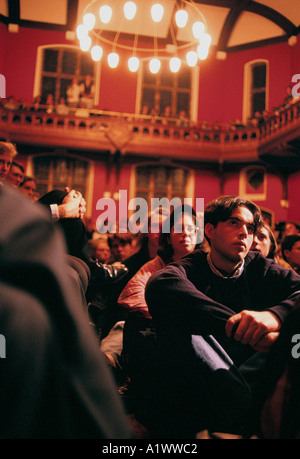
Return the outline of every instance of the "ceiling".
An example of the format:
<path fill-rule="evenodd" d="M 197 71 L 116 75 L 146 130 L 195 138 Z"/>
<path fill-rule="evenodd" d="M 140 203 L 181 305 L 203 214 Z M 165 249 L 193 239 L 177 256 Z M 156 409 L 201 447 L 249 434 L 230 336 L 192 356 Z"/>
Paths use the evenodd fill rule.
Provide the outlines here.
<path fill-rule="evenodd" d="M 215 50 L 229 53 L 275 43 L 287 41 L 290 37 L 299 35 L 300 29 L 300 0 L 193 0 L 194 5 L 201 13 L 205 19 L 207 31 L 212 37 L 212 46 Z M 77 25 L 81 23 L 83 12 L 90 0 L 0 0 L 0 21 L 6 24 L 17 24 L 22 27 L 39 28 L 67 32 L 71 31 L 75 32 Z M 147 36 L 149 28 L 149 17 L 146 13 L 146 7 L 158 0 L 135 0 L 138 7 L 142 11 L 135 26 L 128 29 L 125 23 L 119 20 L 110 25 L 110 29 L 127 34 L 132 32 Z M 166 15 L 167 21 L 156 31 L 159 38 L 166 41 L 170 40 L 170 18 Z M 180 0 L 160 0 L 167 12 L 172 13 L 173 9 Z M 188 39 L 180 29 L 176 29 L 176 40 L 183 42 Z M 105 0 L 105 4 L 123 4 L 125 0 Z M 186 0 L 183 0 L 183 3 L 190 3 Z"/>

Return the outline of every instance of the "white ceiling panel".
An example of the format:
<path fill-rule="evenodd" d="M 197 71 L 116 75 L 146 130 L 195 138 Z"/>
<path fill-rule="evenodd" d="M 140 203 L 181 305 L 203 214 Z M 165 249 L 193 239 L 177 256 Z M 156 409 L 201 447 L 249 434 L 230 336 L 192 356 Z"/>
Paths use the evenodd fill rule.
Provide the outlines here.
<path fill-rule="evenodd" d="M 20 20 L 27 20 L 39 22 L 43 22 L 63 25 L 67 23 L 67 0 L 61 0 L 57 1 L 53 0 L 44 0 L 40 1 L 34 0 L 20 0 Z"/>
<path fill-rule="evenodd" d="M 272 22 L 260 16 L 254 15 L 253 13 L 243 12 L 239 18 L 229 40 L 228 47 L 241 45 L 246 43 L 269 39 L 273 37 L 277 37 L 283 35 L 283 30 Z"/>

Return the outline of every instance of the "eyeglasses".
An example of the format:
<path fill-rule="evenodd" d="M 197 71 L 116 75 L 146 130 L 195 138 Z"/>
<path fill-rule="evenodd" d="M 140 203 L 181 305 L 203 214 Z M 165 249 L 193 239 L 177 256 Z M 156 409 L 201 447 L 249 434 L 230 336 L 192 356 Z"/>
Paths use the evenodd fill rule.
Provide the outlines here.
<path fill-rule="evenodd" d="M 182 224 L 177 224 L 173 226 L 174 233 L 180 233 L 184 232 L 188 235 L 190 235 L 196 233 L 199 229 L 200 228 L 195 225 L 187 225 L 183 226 Z"/>

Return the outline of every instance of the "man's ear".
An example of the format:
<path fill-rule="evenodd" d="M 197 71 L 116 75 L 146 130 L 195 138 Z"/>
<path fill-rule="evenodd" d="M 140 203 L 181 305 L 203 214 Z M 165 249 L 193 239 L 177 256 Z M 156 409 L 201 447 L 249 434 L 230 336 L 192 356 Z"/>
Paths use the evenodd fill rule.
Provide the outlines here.
<path fill-rule="evenodd" d="M 215 228 L 214 228 L 213 224 L 209 223 L 208 222 L 205 226 L 204 230 L 205 234 L 209 240 L 212 238 L 213 234 Z"/>
<path fill-rule="evenodd" d="M 287 260 L 288 260 L 288 259 L 290 255 L 290 250 L 286 249 L 283 251 L 283 254 Z"/>

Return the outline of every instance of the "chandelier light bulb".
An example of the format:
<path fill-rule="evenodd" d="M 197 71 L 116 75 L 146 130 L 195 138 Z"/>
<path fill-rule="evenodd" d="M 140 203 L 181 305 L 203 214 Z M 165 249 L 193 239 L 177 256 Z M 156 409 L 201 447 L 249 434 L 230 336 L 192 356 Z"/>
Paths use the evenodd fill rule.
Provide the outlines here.
<path fill-rule="evenodd" d="M 163 6 L 159 4 L 154 4 L 151 8 L 151 15 L 154 22 L 160 22 L 163 16 L 164 10 Z"/>
<path fill-rule="evenodd" d="M 205 26 L 203 22 L 198 21 L 194 23 L 192 27 L 194 37 L 198 39 L 201 37 L 205 30 Z"/>
<path fill-rule="evenodd" d="M 77 37 L 79 40 L 83 39 L 83 38 L 88 36 L 88 30 L 86 26 L 82 24 L 77 27 L 76 32 Z"/>
<path fill-rule="evenodd" d="M 99 15 L 102 22 L 106 24 L 110 22 L 112 15 L 112 10 L 110 6 L 104 5 L 100 7 L 99 11 Z"/>
<path fill-rule="evenodd" d="M 209 50 L 209 48 L 205 46 L 199 45 L 197 48 L 197 53 L 200 60 L 205 60 L 207 58 Z"/>
<path fill-rule="evenodd" d="M 160 60 L 156 58 L 154 58 L 150 60 L 149 65 L 150 72 L 154 74 L 158 73 L 159 69 L 160 71 L 161 64 Z"/>
<path fill-rule="evenodd" d="M 204 33 L 200 38 L 200 43 L 205 47 L 209 48 L 209 47 L 211 43 L 211 37 L 208 33 Z"/>
<path fill-rule="evenodd" d="M 84 27 L 85 25 L 88 30 L 92 30 L 95 24 L 96 19 L 94 15 L 92 13 L 88 13 L 83 16 L 83 21 Z"/>
<path fill-rule="evenodd" d="M 101 60 L 103 54 L 103 50 L 101 46 L 96 45 L 92 47 L 91 52 L 92 59 L 97 62 Z"/>
<path fill-rule="evenodd" d="M 129 70 L 132 72 L 136 72 L 138 70 L 140 62 L 138 58 L 136 57 L 131 57 L 130 59 L 129 57 L 128 64 Z"/>
<path fill-rule="evenodd" d="M 176 23 L 179 28 L 183 28 L 186 26 L 188 19 L 188 14 L 184 9 L 183 11 L 182 9 L 177 11 L 175 17 Z"/>
<path fill-rule="evenodd" d="M 86 36 L 80 39 L 80 47 L 82 51 L 88 51 L 90 48 L 92 42 L 90 37 L 88 36 Z"/>
<path fill-rule="evenodd" d="M 107 60 L 108 58 L 108 64 L 110 68 L 116 68 L 118 66 L 119 60 L 119 55 L 116 53 L 113 52 L 109 54 Z"/>
<path fill-rule="evenodd" d="M 128 2 L 126 2 L 124 6 L 124 14 L 126 18 L 126 19 L 131 20 L 135 17 L 137 8 L 135 3 L 130 1 Z"/>
<path fill-rule="evenodd" d="M 177 73 L 179 70 L 181 66 L 181 60 L 177 57 L 175 57 L 170 59 L 170 69 L 173 73 Z"/>
<path fill-rule="evenodd" d="M 193 67 L 197 64 L 198 58 L 198 56 L 196 52 L 194 51 L 189 51 L 186 55 L 186 60 L 187 64 L 191 67 Z"/>

